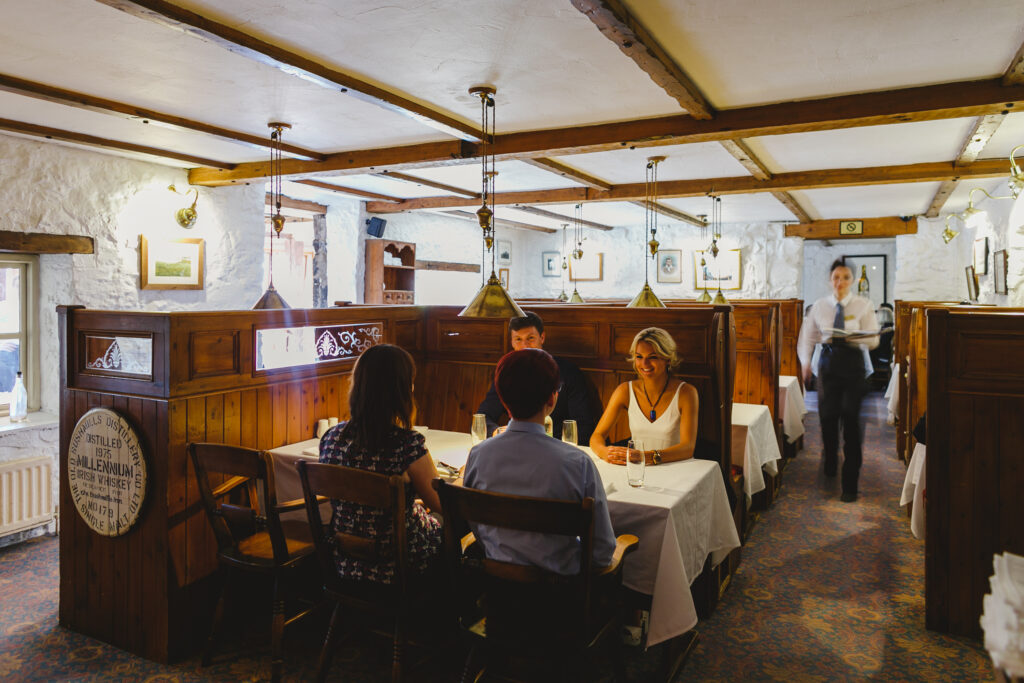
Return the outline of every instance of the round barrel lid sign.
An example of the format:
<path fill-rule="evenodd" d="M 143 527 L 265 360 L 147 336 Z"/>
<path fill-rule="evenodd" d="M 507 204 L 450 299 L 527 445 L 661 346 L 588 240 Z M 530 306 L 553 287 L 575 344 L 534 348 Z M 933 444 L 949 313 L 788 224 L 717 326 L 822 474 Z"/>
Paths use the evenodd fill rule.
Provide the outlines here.
<path fill-rule="evenodd" d="M 136 433 L 126 420 L 116 412 L 106 408 L 94 408 L 85 413 L 78 421 L 71 436 L 68 459 L 69 486 L 76 509 L 89 527 L 99 534 L 106 536 L 120 536 L 130 530 L 138 518 L 145 495 L 147 475 L 145 459 Z"/>

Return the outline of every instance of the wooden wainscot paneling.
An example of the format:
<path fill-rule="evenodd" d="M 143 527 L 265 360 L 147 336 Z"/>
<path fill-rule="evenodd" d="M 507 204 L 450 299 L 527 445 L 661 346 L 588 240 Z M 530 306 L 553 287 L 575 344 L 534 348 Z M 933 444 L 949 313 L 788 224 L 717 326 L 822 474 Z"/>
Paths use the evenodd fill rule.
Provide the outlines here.
<path fill-rule="evenodd" d="M 449 354 L 453 356 L 467 353 L 474 353 L 488 358 L 497 353 L 499 357 L 508 345 L 506 337 L 507 321 L 503 319 L 483 319 L 459 318 L 455 315 L 430 315 L 427 321 L 428 351 L 434 354 Z"/>
<path fill-rule="evenodd" d="M 977 638 L 981 636 L 979 620 L 992 569 L 993 554 L 1007 552 L 1024 555 L 1024 423 L 1024 309 L 960 308 L 936 307 L 927 309 L 928 383 L 927 407 L 925 588 L 927 628 Z"/>
<path fill-rule="evenodd" d="M 191 378 L 199 378 L 230 374 L 237 374 L 241 372 L 240 340 L 241 332 L 237 330 L 225 330 L 223 331 L 214 331 L 192 332 L 189 337 L 189 365 Z"/>
<path fill-rule="evenodd" d="M 664 329 L 674 338 L 677 344 L 677 351 L 684 364 L 706 364 L 710 359 L 710 349 L 707 335 L 697 333 L 697 326 L 664 325 Z M 609 325 L 610 345 L 614 356 L 624 358 L 628 357 L 632 342 L 637 333 L 649 325 L 630 323 L 613 323 Z"/>
<path fill-rule="evenodd" d="M 417 350 L 421 347 L 421 343 L 423 324 L 419 318 L 414 320 L 402 320 L 396 321 L 394 328 L 394 336 L 393 343 L 407 350 Z"/>
<path fill-rule="evenodd" d="M 592 357 L 598 355 L 600 351 L 600 344 L 597 323 L 575 323 L 549 322 L 545 321 L 545 349 L 554 355 L 573 357 Z"/>

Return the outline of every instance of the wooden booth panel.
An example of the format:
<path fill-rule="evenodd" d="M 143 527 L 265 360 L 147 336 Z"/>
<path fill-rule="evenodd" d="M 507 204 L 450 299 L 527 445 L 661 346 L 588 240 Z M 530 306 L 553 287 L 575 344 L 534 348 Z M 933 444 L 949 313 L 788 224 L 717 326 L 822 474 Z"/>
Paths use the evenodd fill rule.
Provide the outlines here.
<path fill-rule="evenodd" d="M 599 334 L 599 327 L 597 323 L 565 323 L 553 321 L 549 322 L 545 321 L 545 349 L 554 355 L 570 357 L 597 357 L 601 352 Z"/>
<path fill-rule="evenodd" d="M 189 365 L 191 378 L 198 378 L 230 374 L 239 374 L 242 370 L 240 331 L 236 330 L 195 332 L 189 334 Z"/>

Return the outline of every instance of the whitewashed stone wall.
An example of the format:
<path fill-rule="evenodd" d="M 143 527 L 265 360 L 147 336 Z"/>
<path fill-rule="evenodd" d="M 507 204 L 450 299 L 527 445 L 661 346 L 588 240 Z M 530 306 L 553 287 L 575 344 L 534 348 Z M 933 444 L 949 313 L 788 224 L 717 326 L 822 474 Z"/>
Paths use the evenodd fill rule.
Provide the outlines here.
<path fill-rule="evenodd" d="M 895 299 L 895 288 L 898 268 L 896 243 L 894 239 L 837 240 L 828 245 L 822 240 L 805 240 L 803 255 L 803 300 L 809 304 L 832 293 L 829 280 L 831 263 L 847 255 L 885 255 L 887 259 L 887 301 L 892 304 Z M 872 292 L 882 283 L 871 282 Z M 859 278 L 860 272 L 853 273 L 855 281 Z"/>

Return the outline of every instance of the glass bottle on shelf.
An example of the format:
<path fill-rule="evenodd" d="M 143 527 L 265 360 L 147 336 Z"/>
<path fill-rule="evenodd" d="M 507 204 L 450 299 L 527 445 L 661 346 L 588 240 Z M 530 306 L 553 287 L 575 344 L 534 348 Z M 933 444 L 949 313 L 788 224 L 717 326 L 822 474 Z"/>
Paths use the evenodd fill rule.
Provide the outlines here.
<path fill-rule="evenodd" d="M 18 371 L 12 393 L 10 409 L 10 422 L 22 422 L 27 420 L 27 391 L 24 385 L 21 372 Z"/>
<path fill-rule="evenodd" d="M 866 272 L 866 266 L 862 265 L 861 275 L 858 281 L 858 295 L 867 296 L 870 291 L 870 284 Z"/>

